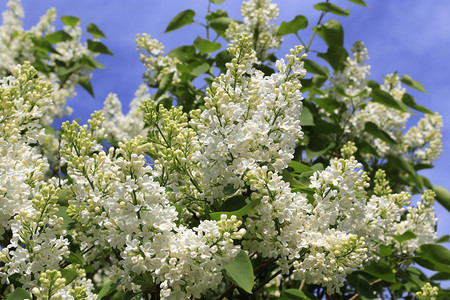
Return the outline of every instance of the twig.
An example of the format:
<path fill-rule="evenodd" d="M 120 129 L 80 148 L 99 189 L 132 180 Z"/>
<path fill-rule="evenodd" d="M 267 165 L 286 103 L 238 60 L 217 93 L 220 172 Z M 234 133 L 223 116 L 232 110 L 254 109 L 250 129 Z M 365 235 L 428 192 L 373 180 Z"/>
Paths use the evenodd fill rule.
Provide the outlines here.
<path fill-rule="evenodd" d="M 371 286 L 377 283 L 382 281 L 382 279 L 378 279 L 374 281 L 368 284 L 372 285 Z M 359 295 L 357 292 L 355 295 L 348 299 L 351 300 L 355 300 Z"/>
<path fill-rule="evenodd" d="M 300 292 L 302 290 L 305 284 L 305 281 L 307 280 L 303 279 L 299 288 Z"/>
<path fill-rule="evenodd" d="M 253 292 L 257 291 L 259 289 L 269 282 L 274 278 L 280 274 L 281 272 L 281 270 L 279 270 L 270 277 L 265 280 L 259 285 L 255 288 L 254 287 Z"/>

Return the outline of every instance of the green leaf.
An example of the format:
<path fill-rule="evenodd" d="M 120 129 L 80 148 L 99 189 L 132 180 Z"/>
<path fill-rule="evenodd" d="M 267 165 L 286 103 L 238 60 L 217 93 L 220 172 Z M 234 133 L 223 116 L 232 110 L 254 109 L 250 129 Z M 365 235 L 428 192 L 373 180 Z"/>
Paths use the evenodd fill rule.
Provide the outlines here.
<path fill-rule="evenodd" d="M 194 11 L 190 9 L 181 12 L 174 17 L 169 23 L 165 31 L 166 33 L 180 28 L 186 25 L 193 23 L 193 19 L 195 15 Z"/>
<path fill-rule="evenodd" d="M 68 258 L 64 257 L 63 258 L 64 260 L 70 263 L 75 264 L 82 265 L 82 266 L 86 265 L 85 259 L 84 258 L 82 254 L 82 253 L 79 252 L 75 253 L 71 251 Z"/>
<path fill-rule="evenodd" d="M 28 299 L 32 299 L 32 298 L 28 292 L 24 289 L 19 287 L 17 288 L 15 288 L 14 292 L 6 296 L 5 300 L 19 300 Z"/>
<path fill-rule="evenodd" d="M 442 264 L 449 266 L 450 264 L 450 250 L 449 250 L 445 247 L 441 245 L 433 244 L 424 244 L 420 246 L 421 256 L 435 261 Z"/>
<path fill-rule="evenodd" d="M 440 273 L 437 273 L 430 277 L 431 280 L 434 281 L 447 280 L 445 281 L 450 280 L 450 273 L 442 272 L 438 272 Z"/>
<path fill-rule="evenodd" d="M 292 162 L 288 165 L 293 169 L 294 169 L 294 173 L 301 174 L 305 172 L 315 171 L 314 170 L 314 169 L 302 163 L 295 161 L 290 161 Z"/>
<path fill-rule="evenodd" d="M 313 116 L 311 112 L 307 107 L 303 107 L 300 117 L 300 125 L 303 126 L 313 126 L 315 125 Z"/>
<path fill-rule="evenodd" d="M 350 9 L 345 9 L 345 10 L 340 7 L 336 5 L 331 3 L 321 2 L 322 3 L 318 3 L 313 7 L 317 10 L 319 10 L 332 13 L 336 15 L 343 16 L 349 16 L 350 12 Z"/>
<path fill-rule="evenodd" d="M 118 284 L 119 283 L 114 281 L 110 281 L 106 283 L 100 291 L 97 298 L 99 300 L 107 296 L 116 291 Z"/>
<path fill-rule="evenodd" d="M 241 217 L 246 215 L 254 208 L 258 205 L 260 204 L 260 200 L 256 199 L 245 205 L 245 206 L 238 210 L 229 212 L 225 211 L 226 212 L 214 212 L 210 213 L 210 216 L 211 220 L 220 220 L 222 214 L 226 214 L 228 218 L 232 216 Z"/>
<path fill-rule="evenodd" d="M 66 25 L 72 27 L 74 27 L 79 24 L 80 20 L 78 17 L 70 16 L 61 16 L 61 21 Z"/>
<path fill-rule="evenodd" d="M 444 235 L 440 237 L 436 240 L 436 243 L 446 243 L 450 242 L 450 235 Z"/>
<path fill-rule="evenodd" d="M 72 36 L 66 32 L 61 30 L 53 33 L 49 34 L 44 37 L 44 39 L 53 44 L 70 40 L 72 40 Z"/>
<path fill-rule="evenodd" d="M 278 29 L 278 30 L 277 34 L 280 35 L 297 34 L 298 31 L 307 28 L 308 24 L 308 20 L 305 16 L 301 15 L 298 15 L 294 17 L 294 19 L 288 22 L 282 22 Z"/>
<path fill-rule="evenodd" d="M 126 291 L 128 292 L 125 292 L 122 298 L 122 300 L 129 300 L 134 299 L 135 296 L 139 295 L 139 293 L 135 293 L 131 291 Z"/>
<path fill-rule="evenodd" d="M 396 100 L 387 92 L 380 89 L 373 89 L 371 95 L 373 99 L 371 100 L 373 101 L 384 105 L 387 107 L 393 108 L 403 112 L 410 113 L 412 113 L 404 103 Z"/>
<path fill-rule="evenodd" d="M 77 278 L 78 274 L 76 270 L 72 269 L 67 269 L 61 268 L 59 270 L 64 278 L 66 279 L 65 285 L 67 285 L 71 283 L 71 282 Z"/>
<path fill-rule="evenodd" d="M 332 114 L 335 114 L 335 111 L 341 107 L 343 105 L 337 101 L 336 100 L 336 99 L 328 97 L 323 97 L 325 98 L 315 98 L 313 99 L 316 104 L 321 108 L 322 108 L 326 111 Z"/>
<path fill-rule="evenodd" d="M 280 297 L 277 299 L 282 300 L 310 300 L 310 298 L 306 296 L 303 292 L 297 289 L 287 289 L 282 291 Z"/>
<path fill-rule="evenodd" d="M 412 257 L 412 260 L 421 266 L 427 268 L 427 269 L 441 272 L 450 273 L 450 269 L 449 265 L 443 264 L 438 262 L 431 258 L 427 257 L 415 256 L 416 257 Z"/>
<path fill-rule="evenodd" d="M 87 47 L 91 52 L 105 54 L 109 55 L 113 55 L 113 53 L 102 43 L 97 41 L 89 40 L 88 38 L 87 43 Z"/>
<path fill-rule="evenodd" d="M 223 36 L 230 23 L 233 21 L 231 18 L 225 17 L 220 17 L 218 18 L 212 19 L 210 22 L 210 27 L 215 30 L 218 35 Z"/>
<path fill-rule="evenodd" d="M 167 54 L 167 56 L 177 58 L 182 62 L 186 62 L 194 58 L 196 54 L 195 47 L 193 46 L 181 46 L 174 49 Z"/>
<path fill-rule="evenodd" d="M 33 45 L 33 49 L 44 53 L 50 52 L 51 53 L 59 54 L 59 52 L 54 49 L 51 43 L 44 39 L 45 38 L 40 38 L 34 37 L 32 39 Z"/>
<path fill-rule="evenodd" d="M 64 221 L 63 222 L 62 227 L 61 229 L 69 231 L 75 223 L 74 220 L 66 213 L 67 207 L 65 206 L 61 206 L 60 205 L 59 210 L 55 215 L 59 217 L 62 217 Z"/>
<path fill-rule="evenodd" d="M 74 63 L 69 67 L 57 67 L 56 69 L 59 75 L 59 76 L 63 76 L 68 75 L 77 71 L 81 68 L 81 65 L 78 63 Z"/>
<path fill-rule="evenodd" d="M 388 282 L 394 283 L 396 282 L 394 273 L 393 273 L 391 267 L 386 264 L 382 262 L 378 261 L 379 262 L 373 262 L 369 265 L 363 269 L 364 272 L 374 276 Z"/>
<path fill-rule="evenodd" d="M 194 75 L 195 76 L 199 76 L 203 74 L 208 72 L 210 68 L 210 66 L 207 62 L 203 61 L 199 61 L 194 63 L 188 65 L 188 66 L 190 69 L 190 74 Z"/>
<path fill-rule="evenodd" d="M 364 139 L 360 138 L 355 141 L 355 142 L 358 149 L 358 152 L 370 154 L 376 156 L 378 155 L 376 149 L 369 143 Z"/>
<path fill-rule="evenodd" d="M 386 132 L 378 127 L 375 123 L 371 122 L 366 122 L 364 131 L 374 136 L 391 145 L 395 145 L 397 144 L 395 140 Z"/>
<path fill-rule="evenodd" d="M 258 64 L 253 67 L 256 67 L 254 68 L 263 72 L 265 76 L 270 76 L 276 72 L 270 67 L 264 64 Z"/>
<path fill-rule="evenodd" d="M 343 69 L 344 63 L 347 57 L 348 57 L 348 53 L 346 49 L 341 46 L 337 45 L 333 45 L 329 46 L 326 53 L 318 53 L 317 56 L 323 59 L 329 63 L 332 68 L 336 71 L 339 71 Z"/>
<path fill-rule="evenodd" d="M 220 206 L 219 211 L 224 212 L 228 212 L 237 211 L 241 209 L 247 205 L 246 201 L 247 197 L 241 194 L 237 194 L 235 195 L 230 197 L 226 199 L 224 203 Z"/>
<path fill-rule="evenodd" d="M 335 143 L 332 142 L 323 148 L 322 147 L 316 148 L 310 148 L 308 144 L 308 148 L 306 150 L 307 158 L 310 160 L 314 158 L 318 157 L 326 153 L 335 146 Z"/>
<path fill-rule="evenodd" d="M 379 252 L 380 256 L 389 256 L 391 255 L 393 251 L 392 252 L 392 247 L 381 244 L 379 248 Z"/>
<path fill-rule="evenodd" d="M 325 67 L 320 66 L 319 64 L 311 60 L 307 59 L 303 59 L 305 69 L 310 73 L 321 75 L 328 78 L 329 74 L 328 69 Z"/>
<path fill-rule="evenodd" d="M 220 4 L 226 1 L 224 0 L 210 0 L 208 1 L 214 4 Z"/>
<path fill-rule="evenodd" d="M 318 27 L 313 28 L 321 38 L 325 41 L 328 46 L 336 45 L 337 46 L 341 46 L 342 48 L 344 41 L 344 32 L 342 27 L 339 21 L 333 19 L 331 20 L 330 20 L 326 23 Z"/>
<path fill-rule="evenodd" d="M 285 169 L 285 170 L 282 171 L 282 177 L 284 181 L 289 183 L 292 189 L 301 188 L 305 187 L 301 182 L 294 178 L 294 177 L 290 172 Z"/>
<path fill-rule="evenodd" d="M 80 77 L 78 82 L 82 88 L 83 87 L 92 97 L 95 97 L 92 85 L 91 86 L 90 78 L 87 76 L 82 76 L 84 77 Z"/>
<path fill-rule="evenodd" d="M 436 195 L 436 200 L 445 208 L 450 212 L 450 195 L 449 191 L 445 188 L 441 186 L 433 186 L 433 190 L 435 191 Z"/>
<path fill-rule="evenodd" d="M 208 40 L 202 38 L 198 36 L 195 40 L 193 44 L 197 49 L 203 53 L 210 53 L 220 49 L 221 48 L 221 44 L 220 43 L 212 42 Z"/>
<path fill-rule="evenodd" d="M 105 66 L 93 58 L 87 55 L 83 55 L 80 61 L 81 64 L 87 67 L 90 67 L 94 69 L 104 69 L 105 67 Z"/>
<path fill-rule="evenodd" d="M 369 6 L 362 0 L 347 0 L 349 1 L 356 4 L 367 7 Z"/>
<path fill-rule="evenodd" d="M 96 24 L 92 23 L 91 23 L 87 25 L 87 32 L 88 32 L 95 38 L 106 38 L 106 35 L 100 30 Z"/>
<path fill-rule="evenodd" d="M 405 93 L 402 98 L 402 102 L 408 106 L 416 110 L 424 113 L 433 114 L 433 112 L 425 107 L 417 104 L 416 103 L 413 97 L 409 94 Z"/>
<path fill-rule="evenodd" d="M 252 264 L 249 258 L 245 252 L 242 249 L 239 254 L 235 258 L 235 259 L 227 264 L 224 269 L 225 275 L 229 280 L 248 293 L 252 294 L 252 290 L 254 283 L 254 277 Z"/>
<path fill-rule="evenodd" d="M 410 232 L 409 230 L 404 233 L 400 235 L 394 235 L 394 239 L 398 241 L 400 243 L 417 238 L 416 234 L 414 234 L 411 230 Z"/>
<path fill-rule="evenodd" d="M 419 82 L 414 80 L 408 75 L 403 75 L 400 80 L 405 84 L 409 86 L 422 92 L 427 93 L 427 92 L 424 86 Z"/>
<path fill-rule="evenodd" d="M 157 92 L 152 96 L 152 99 L 156 100 L 167 91 L 168 88 L 171 84 L 174 74 L 172 73 L 168 73 L 163 77 L 159 83 Z"/>

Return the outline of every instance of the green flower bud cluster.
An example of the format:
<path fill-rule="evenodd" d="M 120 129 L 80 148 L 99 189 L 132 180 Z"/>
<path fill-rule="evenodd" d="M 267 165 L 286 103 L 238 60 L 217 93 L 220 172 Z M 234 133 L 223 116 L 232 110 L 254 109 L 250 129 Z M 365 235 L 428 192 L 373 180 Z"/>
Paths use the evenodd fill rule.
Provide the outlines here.
<path fill-rule="evenodd" d="M 380 169 L 376 171 L 376 172 L 374 180 L 374 194 L 378 196 L 387 196 L 391 194 L 392 190 L 389 185 L 389 181 L 386 178 L 386 173 L 384 170 Z"/>
<path fill-rule="evenodd" d="M 46 299 L 55 300 L 63 300 L 62 296 L 59 292 L 65 287 L 66 283 L 66 279 L 62 277 L 61 271 L 56 270 L 47 270 L 42 272 L 39 278 L 39 283 L 40 281 L 41 288 L 36 287 L 32 289 L 32 292 L 35 297 L 40 300 Z"/>
<path fill-rule="evenodd" d="M 434 287 L 429 283 L 427 282 L 422 288 L 422 290 L 416 293 L 418 300 L 436 300 L 436 296 L 438 295 L 439 289 L 438 287 Z"/>

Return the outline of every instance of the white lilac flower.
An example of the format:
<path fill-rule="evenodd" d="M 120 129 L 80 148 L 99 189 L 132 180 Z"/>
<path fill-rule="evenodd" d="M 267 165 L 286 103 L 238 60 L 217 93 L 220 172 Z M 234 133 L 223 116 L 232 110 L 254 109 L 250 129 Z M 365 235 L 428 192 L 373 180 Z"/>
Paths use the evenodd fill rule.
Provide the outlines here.
<path fill-rule="evenodd" d="M 136 38 L 137 49 L 140 54 L 140 61 L 144 64 L 146 71 L 143 76 L 150 87 L 154 87 L 157 86 L 164 76 L 173 74 L 171 79 L 174 84 L 180 81 L 179 74 L 176 66 L 179 61 L 179 59 L 168 56 L 164 56 L 164 47 L 157 39 L 152 39 L 150 35 L 144 33 L 142 34 L 138 34 Z"/>
<path fill-rule="evenodd" d="M 279 27 L 273 22 L 277 19 L 279 12 L 278 6 L 270 1 L 272 0 L 250 0 L 242 3 L 241 13 L 244 19 L 244 22 L 232 22 L 229 26 L 226 32 L 226 37 L 234 43 L 236 43 L 242 34 L 246 34 L 252 38 L 253 46 L 258 60 L 262 61 L 266 60 L 271 53 L 267 52 L 272 50 L 274 52 L 281 47 L 282 39 L 277 33 Z"/>
<path fill-rule="evenodd" d="M 246 231 L 239 230 L 241 222 L 234 218 L 217 221 L 203 221 L 196 227 L 192 229 L 176 224 L 178 213 L 166 196 L 165 190 L 152 175 L 153 171 L 143 154 L 149 147 L 142 137 L 120 143 L 118 148 L 113 148 L 107 153 L 101 150 L 93 155 L 92 151 L 96 148 L 96 137 L 103 134 L 101 123 L 104 117 L 98 112 L 90 122 L 91 127 L 79 127 L 77 123 L 63 125 L 63 137 L 66 142 L 63 153 L 68 163 L 68 173 L 73 180 L 73 200 L 69 200 L 69 213 L 77 222 L 75 237 L 82 250 L 95 246 L 85 257 L 90 261 L 100 252 L 110 253 L 111 267 L 111 279 L 119 281 L 119 287 L 135 290 L 139 288 L 132 280 L 148 271 L 161 289 L 161 295 L 167 298 L 197 296 L 211 288 L 211 283 L 221 283 L 223 264 L 239 254 L 239 246 L 233 245 L 233 238 L 241 238 Z"/>
<path fill-rule="evenodd" d="M 142 84 L 136 92 L 135 97 L 131 102 L 129 111 L 125 116 L 122 112 L 121 103 L 116 94 L 111 93 L 107 97 L 104 103 L 104 107 L 103 111 L 105 115 L 104 127 L 110 141 L 117 143 L 125 140 L 129 140 L 139 135 L 146 136 L 148 131 L 144 129 L 143 113 L 140 109 L 140 106 L 145 99 L 149 99 L 148 87 L 146 85 Z"/>
<path fill-rule="evenodd" d="M 297 48 L 284 58 L 276 62 L 278 73 L 268 76 L 253 68 L 253 64 L 256 60 L 255 53 L 251 48 L 250 38 L 243 36 L 236 45 L 232 45 L 229 50 L 234 57 L 231 63 L 227 64 L 227 72 L 216 78 L 211 87 L 207 91 L 205 99 L 205 110 L 189 123 L 198 131 L 199 143 L 202 149 L 196 153 L 195 159 L 199 164 L 203 185 L 214 187 L 212 197 L 217 198 L 223 197 L 222 189 L 231 183 L 235 189 L 246 186 L 242 176 L 246 172 L 262 165 L 266 165 L 272 170 L 279 173 L 287 166 L 293 157 L 296 142 L 302 135 L 299 119 L 302 107 L 301 100 L 303 99 L 300 90 L 301 85 L 299 79 L 304 77 L 306 72 L 301 61 L 301 48 Z"/>

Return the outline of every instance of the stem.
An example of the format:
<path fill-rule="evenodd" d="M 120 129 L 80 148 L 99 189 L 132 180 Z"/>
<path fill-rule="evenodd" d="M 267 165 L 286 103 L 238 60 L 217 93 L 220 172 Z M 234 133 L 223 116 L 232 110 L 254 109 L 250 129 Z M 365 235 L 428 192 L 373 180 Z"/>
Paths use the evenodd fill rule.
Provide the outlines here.
<path fill-rule="evenodd" d="M 312 42 L 316 34 L 316 30 L 314 30 L 312 35 L 305 49 L 305 53 L 307 53 L 308 52 Z M 322 20 L 326 13 L 326 11 L 322 11 L 322 12 L 318 20 L 316 27 L 320 25 Z M 326 0 L 326 3 L 329 3 L 329 0 Z"/>

